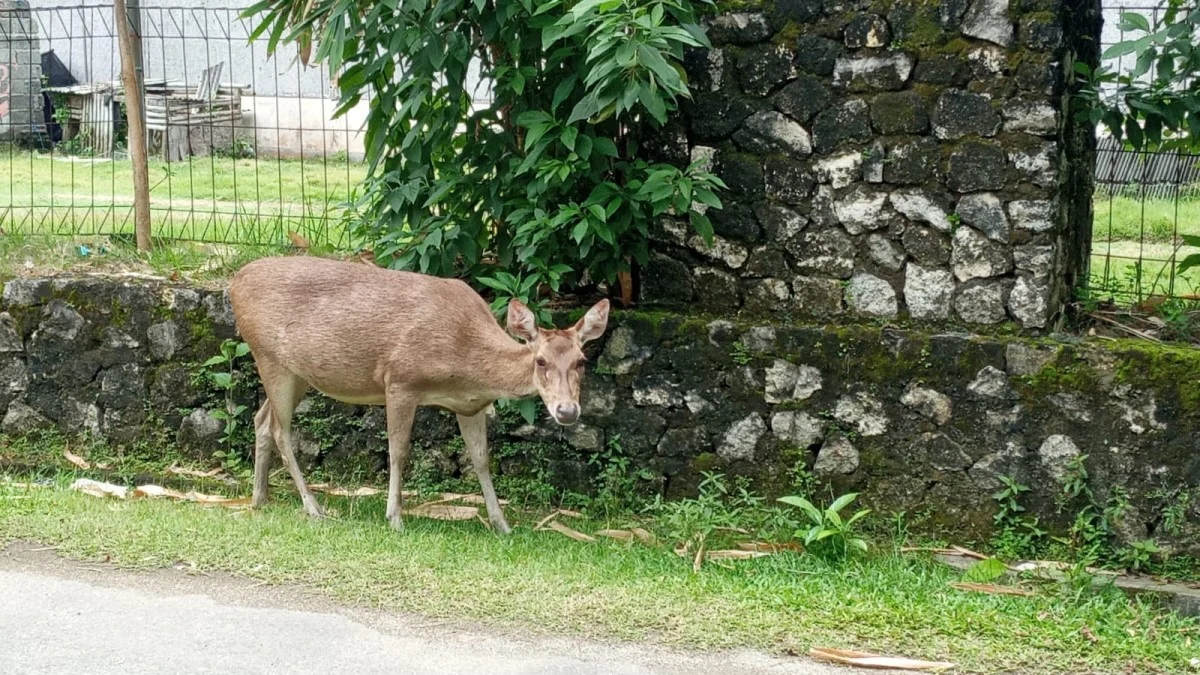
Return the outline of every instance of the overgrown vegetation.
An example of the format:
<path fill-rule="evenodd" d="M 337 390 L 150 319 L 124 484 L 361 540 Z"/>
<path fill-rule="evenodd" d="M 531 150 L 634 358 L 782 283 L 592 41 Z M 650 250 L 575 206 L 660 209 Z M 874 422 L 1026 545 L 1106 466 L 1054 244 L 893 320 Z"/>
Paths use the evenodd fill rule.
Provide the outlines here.
<path fill-rule="evenodd" d="M 636 264 L 645 264 L 651 223 L 668 212 L 689 218 L 697 231 L 708 238 L 713 230 L 699 207 L 721 207 L 715 192 L 724 184 L 698 163 L 684 169 L 643 159 L 645 133 L 664 125 L 680 99 L 690 96 L 681 63 L 684 47 L 708 44 L 689 0 L 409 0 L 366 5 L 350 0 L 261 0 L 244 13 L 260 22 L 253 35 L 267 34 L 270 52 L 286 41 L 298 43 L 302 59 L 323 62 L 337 77 L 343 113 L 370 95 L 365 140 L 368 175 L 355 206 L 357 226 L 383 265 L 475 279 L 505 297 L 519 297 L 536 307 L 543 291 L 599 283 L 614 285 Z M 489 83 L 489 103 L 476 101 L 472 71 L 478 65 L 478 80 Z"/>

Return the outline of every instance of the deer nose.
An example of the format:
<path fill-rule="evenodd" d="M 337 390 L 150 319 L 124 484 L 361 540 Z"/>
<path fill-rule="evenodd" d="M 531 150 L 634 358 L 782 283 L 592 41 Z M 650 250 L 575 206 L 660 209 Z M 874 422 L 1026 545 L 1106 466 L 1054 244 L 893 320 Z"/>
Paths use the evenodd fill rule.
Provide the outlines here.
<path fill-rule="evenodd" d="M 555 407 L 554 413 L 555 421 L 562 425 L 570 425 L 577 421 L 580 411 L 578 404 L 572 403 L 567 404 L 560 404 Z"/>

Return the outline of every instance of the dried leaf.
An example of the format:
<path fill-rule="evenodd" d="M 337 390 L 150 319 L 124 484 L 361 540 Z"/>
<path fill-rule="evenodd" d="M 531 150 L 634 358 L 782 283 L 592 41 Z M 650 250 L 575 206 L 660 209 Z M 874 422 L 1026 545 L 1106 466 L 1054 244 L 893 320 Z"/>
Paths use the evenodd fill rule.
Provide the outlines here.
<path fill-rule="evenodd" d="M 364 486 L 352 489 L 336 487 L 332 487 L 327 484 L 314 484 L 309 486 L 311 491 L 319 492 L 336 496 L 353 497 L 361 497 L 381 494 L 381 490 L 376 488 Z"/>
<path fill-rule="evenodd" d="M 218 476 L 222 471 L 221 467 L 207 471 L 204 471 L 173 465 L 167 468 L 168 473 L 179 475 L 201 478 L 212 478 Z"/>
<path fill-rule="evenodd" d="M 624 542 L 631 542 L 634 538 L 634 534 L 628 530 L 622 530 L 604 529 L 594 532 L 595 536 L 615 539 Z"/>
<path fill-rule="evenodd" d="M 1086 625 L 1081 628 L 1081 632 L 1085 637 L 1090 642 L 1094 644 L 1099 642 L 1099 639 L 1088 626 Z"/>
<path fill-rule="evenodd" d="M 571 510 L 565 509 L 560 509 L 556 512 L 560 515 L 575 518 L 582 518 L 583 514 L 579 512 Z"/>
<path fill-rule="evenodd" d="M 551 529 L 577 541 L 587 543 L 596 542 L 595 538 L 569 527 L 557 521 L 551 521 L 548 526 Z"/>
<path fill-rule="evenodd" d="M 453 499 L 449 499 L 449 501 L 456 501 L 468 504 L 482 506 L 486 504 L 486 502 L 483 496 L 479 494 L 455 494 Z M 509 503 L 506 499 L 498 499 L 498 503 L 503 506 Z M 444 498 L 448 497 L 452 493 L 447 493 Z"/>
<path fill-rule="evenodd" d="M 740 542 L 736 545 L 743 551 L 756 551 L 766 553 L 777 553 L 784 550 L 798 552 L 803 551 L 803 547 L 798 542 L 790 542 L 782 544 L 778 544 L 769 542 Z"/>
<path fill-rule="evenodd" d="M 295 247 L 301 249 L 308 249 L 310 245 L 307 239 L 293 231 L 289 231 L 287 236 Z"/>
<path fill-rule="evenodd" d="M 132 497 L 136 499 L 141 498 L 162 498 L 164 497 L 179 500 L 186 500 L 187 496 L 183 493 L 169 488 L 151 484 L 136 487 L 133 491 Z"/>
<path fill-rule="evenodd" d="M 582 517 L 582 514 L 577 512 L 563 509 L 558 509 L 546 516 L 535 525 L 534 530 L 540 530 L 545 528 L 547 524 L 554 520 L 557 516 L 562 515 L 572 517 Z M 502 501 L 502 504 L 507 503 Z"/>
<path fill-rule="evenodd" d="M 708 552 L 706 558 L 709 560 L 742 560 L 756 558 L 771 555 L 771 552 L 740 550 L 717 550 Z"/>
<path fill-rule="evenodd" d="M 808 653 L 810 657 L 864 668 L 881 669 L 895 669 L 933 671 L 943 670 L 953 668 L 955 664 L 946 662 L 935 662 L 899 657 L 885 656 L 864 652 L 824 648 L 811 648 Z"/>
<path fill-rule="evenodd" d="M 543 529 L 546 525 L 548 523 L 553 520 L 559 515 L 559 511 L 554 511 L 549 514 L 542 519 L 535 525 L 534 529 L 535 531 Z"/>
<path fill-rule="evenodd" d="M 999 595 L 1034 596 L 1033 592 L 1027 590 L 1009 586 L 1001 586 L 989 584 L 962 582 L 955 582 L 948 585 L 953 588 L 960 590 L 972 592 L 978 592 Z"/>
<path fill-rule="evenodd" d="M 69 449 L 65 449 L 63 453 L 64 458 L 71 463 L 81 469 L 86 470 L 91 468 L 91 464 L 81 457 L 72 453 Z"/>
<path fill-rule="evenodd" d="M 76 480 L 71 486 L 71 490 L 76 490 L 92 496 L 104 498 L 107 497 L 113 497 L 119 499 L 126 499 L 128 495 L 128 491 L 125 487 L 93 480 L 82 478 Z"/>
<path fill-rule="evenodd" d="M 700 570 L 703 562 L 705 551 L 706 539 L 702 534 L 700 537 L 699 544 L 693 562 L 693 572 L 697 574 Z"/>
<path fill-rule="evenodd" d="M 248 507 L 251 502 L 251 498 L 232 498 L 216 495 L 209 495 L 192 491 L 185 494 L 185 499 L 205 506 L 219 506 L 235 508 Z"/>
<path fill-rule="evenodd" d="M 653 534 L 642 528 L 632 528 L 631 531 L 635 538 L 644 544 L 651 545 L 654 543 L 655 539 Z"/>
<path fill-rule="evenodd" d="M 458 521 L 475 519 L 479 514 L 477 507 L 455 505 L 440 503 L 427 503 L 401 512 L 406 515 L 442 520 Z"/>

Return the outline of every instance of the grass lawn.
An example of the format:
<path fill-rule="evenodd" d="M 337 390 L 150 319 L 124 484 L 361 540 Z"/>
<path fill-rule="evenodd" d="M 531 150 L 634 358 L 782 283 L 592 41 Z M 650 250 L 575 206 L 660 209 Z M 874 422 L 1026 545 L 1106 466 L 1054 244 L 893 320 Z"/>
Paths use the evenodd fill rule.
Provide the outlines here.
<path fill-rule="evenodd" d="M 149 162 L 153 230 L 156 236 L 233 243 L 262 244 L 285 244 L 288 231 L 298 232 L 314 243 L 349 246 L 347 235 L 339 220 L 341 208 L 365 176 L 365 165 L 342 159 L 238 159 L 219 157 L 201 157 L 169 164 L 153 158 Z M 0 185 L 0 226 L 9 234 L 43 234 L 88 235 L 132 231 L 132 168 L 127 161 L 91 160 L 13 150 L 0 149 L 0 175 L 8 175 L 8 186 Z"/>
<path fill-rule="evenodd" d="M 65 489 L 76 474 L 61 460 L 45 460 L 62 448 L 0 441 L 0 462 L 13 467 L 37 461 L 52 487 L 35 489 L 0 486 L 0 544 L 23 539 L 56 546 L 61 555 L 137 568 L 169 566 L 181 561 L 200 570 L 222 571 L 266 582 L 311 585 L 344 602 L 545 632 L 631 640 L 652 640 L 692 647 L 755 647 L 778 652 L 803 652 L 813 646 L 852 648 L 955 661 L 965 673 L 1185 672 L 1196 653 L 1190 641 L 1200 639 L 1200 621 L 1179 619 L 1113 590 L 1091 591 L 1058 584 L 1035 586 L 1032 598 L 968 593 L 947 587 L 959 574 L 922 556 L 899 553 L 892 537 L 879 536 L 869 555 L 839 564 L 807 554 L 785 553 L 724 566 L 709 563 L 697 574 L 665 544 L 580 543 L 553 532 L 531 530 L 544 511 L 508 508 L 514 536 L 501 539 L 475 521 L 454 523 L 408 518 L 404 534 L 393 533 L 383 522 L 384 495 L 353 499 L 321 495 L 337 516 L 322 522 L 303 517 L 289 489 L 275 488 L 276 503 L 257 513 L 166 502 L 101 500 Z M 144 456 L 112 459 L 118 472 L 147 472 L 154 462 Z M 573 520 L 571 525 L 590 532 L 603 523 Z M 230 491 L 248 495 L 243 484 Z"/>

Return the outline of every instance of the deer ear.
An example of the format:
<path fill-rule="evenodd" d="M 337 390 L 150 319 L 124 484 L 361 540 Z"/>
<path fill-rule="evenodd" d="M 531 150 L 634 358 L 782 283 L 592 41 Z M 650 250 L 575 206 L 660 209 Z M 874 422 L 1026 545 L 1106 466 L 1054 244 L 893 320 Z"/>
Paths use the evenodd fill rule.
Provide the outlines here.
<path fill-rule="evenodd" d="M 601 337 L 606 329 L 610 304 L 605 298 L 592 307 L 575 325 L 573 329 L 581 343 L 586 343 Z"/>
<path fill-rule="evenodd" d="M 538 330 L 536 318 L 532 312 L 519 300 L 511 299 L 508 307 L 506 325 L 507 331 L 515 337 L 528 342 L 532 342 L 538 337 Z"/>

